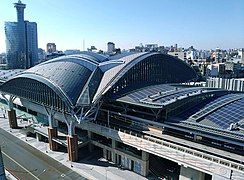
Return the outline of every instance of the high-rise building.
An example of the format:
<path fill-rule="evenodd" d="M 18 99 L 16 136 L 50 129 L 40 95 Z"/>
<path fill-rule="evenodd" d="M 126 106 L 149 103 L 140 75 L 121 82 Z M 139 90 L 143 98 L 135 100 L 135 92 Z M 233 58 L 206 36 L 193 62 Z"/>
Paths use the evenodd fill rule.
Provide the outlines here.
<path fill-rule="evenodd" d="M 238 56 L 241 60 L 241 63 L 244 64 L 244 48 L 240 49 L 238 51 Z"/>
<path fill-rule="evenodd" d="M 145 51 L 148 52 L 157 52 L 158 50 L 158 44 L 145 44 Z"/>
<path fill-rule="evenodd" d="M 47 43 L 47 50 L 46 48 L 47 53 L 53 53 L 57 51 L 56 48 L 56 44 L 54 43 Z"/>
<path fill-rule="evenodd" d="M 25 4 L 24 4 L 19 0 L 18 3 L 14 3 L 14 7 L 16 8 L 17 12 L 17 22 L 5 22 L 6 47 L 7 59 L 7 64 L 8 68 L 13 69 L 24 69 L 29 68 L 37 64 L 38 62 L 38 53 L 37 28 L 37 24 L 34 22 L 25 21 L 24 18 L 24 10 L 26 6 Z"/>
<path fill-rule="evenodd" d="M 115 44 L 112 42 L 108 42 L 107 45 L 107 49 L 108 47 L 107 52 L 109 53 L 113 53 L 113 52 L 115 49 Z"/>

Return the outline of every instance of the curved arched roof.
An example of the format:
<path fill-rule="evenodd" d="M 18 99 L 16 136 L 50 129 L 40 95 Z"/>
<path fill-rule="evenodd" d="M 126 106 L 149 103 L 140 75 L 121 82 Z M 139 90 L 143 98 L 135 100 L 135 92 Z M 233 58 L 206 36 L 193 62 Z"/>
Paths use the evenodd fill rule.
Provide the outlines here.
<path fill-rule="evenodd" d="M 4 88 L 10 81 L 14 81 L 19 78 L 23 78 L 23 77 L 36 80 L 46 85 L 56 92 L 58 91 L 62 99 L 66 99 L 66 104 L 72 107 L 79 106 L 83 104 L 89 104 L 96 101 L 120 80 L 131 69 L 136 65 L 151 57 L 154 57 L 162 62 L 171 60 L 173 63 L 167 63 L 166 69 L 176 65 L 179 66 L 186 75 L 184 79 L 182 79 L 183 82 L 192 80 L 197 77 L 195 71 L 189 66 L 182 61 L 173 57 L 157 53 L 138 53 L 122 55 L 111 58 L 97 54 L 91 53 L 85 53 L 78 55 L 74 55 L 64 56 L 44 62 L 25 71 L 21 74 L 16 76 L 3 84 L 0 88 L 1 91 L 8 93 L 8 89 Z M 152 82 L 156 84 L 160 82 Z M 150 71 L 154 71 L 152 68 Z M 170 79 L 166 80 L 170 82 Z"/>
<path fill-rule="evenodd" d="M 61 91 L 70 102 L 73 105 L 75 105 L 81 91 L 91 75 L 93 71 L 92 71 L 83 65 L 78 65 L 78 64 L 71 61 L 57 61 L 59 62 L 45 63 L 41 65 L 37 66 L 36 66 L 26 71 L 25 74 L 28 77 L 32 79 L 32 78 L 36 77 L 36 79 L 40 79 L 45 84 L 53 85 L 61 90 Z"/>
<path fill-rule="evenodd" d="M 168 83 L 177 83 L 191 81 L 197 79 L 197 75 L 193 68 L 192 68 L 187 64 L 183 61 L 177 58 L 165 54 L 157 53 L 153 53 L 143 52 L 141 53 L 136 53 L 130 54 L 126 56 L 121 56 L 121 58 L 116 60 L 119 64 L 116 66 L 111 68 L 105 69 L 104 75 L 102 79 L 99 87 L 95 96 L 95 97 L 104 94 L 114 86 L 115 86 L 118 81 L 134 67 L 139 64 L 145 61 L 152 59 L 154 61 L 158 60 L 162 62 L 161 64 L 157 64 L 155 68 L 160 69 L 160 65 L 162 70 L 166 71 L 171 77 L 167 77 L 166 81 L 155 82 L 149 85 L 157 84 Z M 136 74 L 136 73 L 142 72 L 147 70 L 149 74 L 156 70 L 152 67 L 143 65 L 139 67 L 140 69 L 137 68 L 137 71 L 131 72 Z M 111 64 L 106 62 L 99 65 L 101 67 L 106 66 L 110 68 Z M 173 77 L 172 79 L 172 73 L 180 79 L 177 82 Z M 145 82 L 140 84 L 146 86 L 150 84 L 145 83 L 149 80 L 145 80 Z M 162 73 L 162 80 L 164 75 Z"/>

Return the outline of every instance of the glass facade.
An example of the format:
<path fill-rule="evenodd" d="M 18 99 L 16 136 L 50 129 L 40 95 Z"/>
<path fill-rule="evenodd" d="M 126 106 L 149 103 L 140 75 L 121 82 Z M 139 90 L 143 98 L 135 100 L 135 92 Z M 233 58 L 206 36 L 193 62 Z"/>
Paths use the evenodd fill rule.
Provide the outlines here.
<path fill-rule="evenodd" d="M 37 24 L 34 22 L 30 22 L 26 21 L 25 23 L 26 33 L 26 37 L 27 53 L 27 57 L 28 67 L 32 67 L 38 64 L 38 49 L 37 32 Z"/>
<path fill-rule="evenodd" d="M 22 69 L 26 68 L 27 64 L 26 63 L 26 45 L 25 41 L 26 37 L 25 36 L 25 25 L 24 23 L 10 22 L 6 22 L 5 25 L 6 45 L 7 64 L 10 69 Z"/>
<path fill-rule="evenodd" d="M 15 6 L 17 10 L 17 18 L 18 22 L 5 22 L 5 28 L 6 44 L 7 64 L 9 69 L 24 69 L 29 68 L 37 64 L 38 60 L 38 54 L 37 33 L 37 23 L 33 22 L 24 21 L 24 12 L 25 4 L 19 3 L 15 3 Z"/>

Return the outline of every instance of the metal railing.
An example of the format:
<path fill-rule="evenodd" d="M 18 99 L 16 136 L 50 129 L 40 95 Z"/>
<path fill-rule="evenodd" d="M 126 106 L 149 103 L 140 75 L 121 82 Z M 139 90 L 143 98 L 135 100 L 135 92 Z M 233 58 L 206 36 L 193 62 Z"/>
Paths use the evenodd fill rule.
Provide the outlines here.
<path fill-rule="evenodd" d="M 89 128 L 91 131 L 95 131 L 99 134 L 107 136 L 109 135 L 112 139 L 116 137 L 113 137 L 113 133 L 124 135 L 124 139 L 125 141 L 125 136 L 128 136 L 130 140 L 129 142 L 126 142 L 121 139 L 116 139 L 126 144 L 131 145 L 137 148 L 142 149 L 146 149 L 144 145 L 144 147 L 140 146 L 140 142 L 146 141 L 145 143 L 150 147 L 156 149 L 160 148 L 159 146 L 171 149 L 172 150 L 177 151 L 180 153 L 184 153 L 191 156 L 215 163 L 225 167 L 229 169 L 231 169 L 239 171 L 243 173 L 244 171 L 244 165 L 222 158 L 212 155 L 210 155 L 200 151 L 194 150 L 190 148 L 179 145 L 159 139 L 151 137 L 146 135 L 138 134 L 132 131 L 126 130 L 116 127 L 106 127 L 106 125 L 95 123 L 89 123 L 88 127 L 89 125 L 93 126 Z M 131 144 L 133 137 L 135 143 Z"/>

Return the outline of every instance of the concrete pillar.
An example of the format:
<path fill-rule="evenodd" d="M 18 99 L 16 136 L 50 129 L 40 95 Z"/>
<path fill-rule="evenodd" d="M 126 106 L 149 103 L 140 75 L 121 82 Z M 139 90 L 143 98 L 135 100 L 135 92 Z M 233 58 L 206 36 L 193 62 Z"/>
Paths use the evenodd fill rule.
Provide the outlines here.
<path fill-rule="evenodd" d="M 88 131 L 88 138 L 90 141 L 88 145 L 89 152 L 92 152 L 94 150 L 94 146 L 91 142 L 92 136 L 92 132 L 90 131 Z"/>
<path fill-rule="evenodd" d="M 67 147 L 69 160 L 73 162 L 78 161 L 78 139 L 77 135 L 72 135 L 74 136 L 67 136 L 67 142 L 68 146 Z"/>
<path fill-rule="evenodd" d="M 107 158 L 107 152 L 105 148 L 103 148 L 103 156 L 106 160 Z"/>
<path fill-rule="evenodd" d="M 50 150 L 55 151 L 58 149 L 58 143 L 54 141 L 53 142 L 53 138 L 57 138 L 58 136 L 57 124 L 57 120 L 54 119 L 54 113 L 55 113 L 53 109 L 51 108 L 50 112 L 45 108 L 48 118 L 49 123 L 48 132 L 48 136 L 49 146 Z"/>
<path fill-rule="evenodd" d="M 53 142 L 53 138 L 54 138 L 58 136 L 58 132 L 56 127 L 50 128 L 52 127 L 48 127 L 48 138 L 50 150 L 54 151 L 58 149 L 58 143 L 54 141 Z"/>
<path fill-rule="evenodd" d="M 149 153 L 148 153 L 144 151 L 142 151 L 142 164 L 141 162 L 142 167 L 141 171 L 141 175 L 146 176 L 149 174 Z"/>
<path fill-rule="evenodd" d="M 115 141 L 117 140 L 112 139 L 112 150 L 111 154 L 112 158 L 111 156 L 112 162 L 116 163 L 116 154 L 114 150 L 115 150 L 117 142 Z"/>
<path fill-rule="evenodd" d="M 8 115 L 10 128 L 15 129 L 19 128 L 18 127 L 16 115 L 16 111 L 14 109 L 10 109 L 9 111 L 8 109 Z"/>
<path fill-rule="evenodd" d="M 73 121 L 67 118 L 66 114 L 63 112 L 64 119 L 67 125 L 68 130 L 67 141 L 67 148 L 69 161 L 76 162 L 74 161 L 78 161 L 78 137 L 75 133 L 75 121 Z"/>
<path fill-rule="evenodd" d="M 55 118 L 54 120 L 54 115 L 52 114 L 50 114 L 48 115 L 49 127 L 54 128 L 52 127 L 57 127 L 58 126 L 58 122 Z"/>
<path fill-rule="evenodd" d="M 37 142 L 42 141 L 42 135 L 37 133 L 36 134 L 36 140 L 39 141 Z"/>
<path fill-rule="evenodd" d="M 201 172 L 197 170 L 193 169 L 189 167 L 187 167 L 181 166 L 179 180 L 204 180 L 205 178 L 205 173 L 203 172 Z"/>

